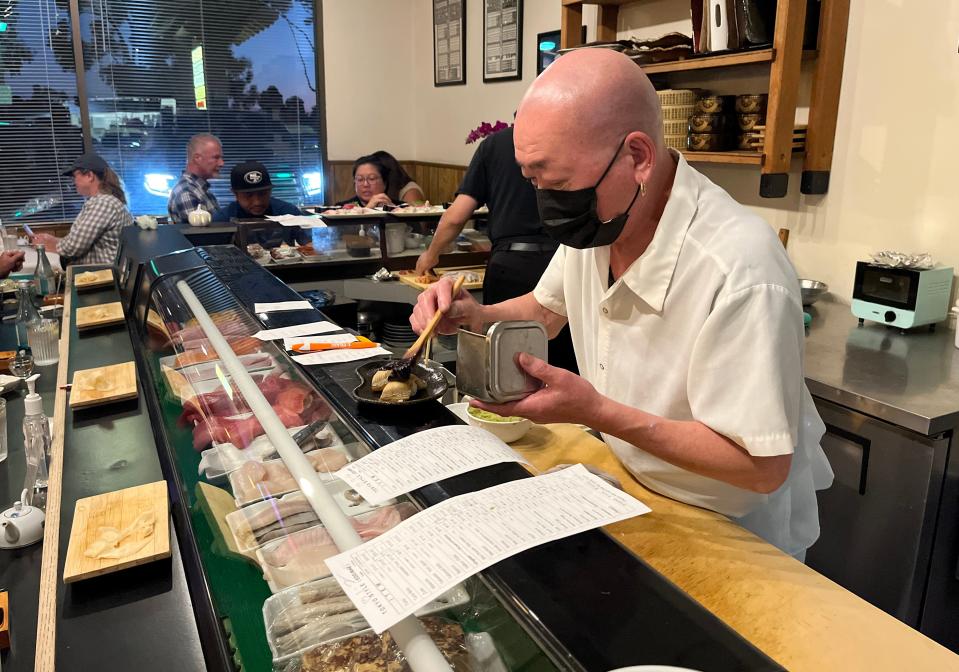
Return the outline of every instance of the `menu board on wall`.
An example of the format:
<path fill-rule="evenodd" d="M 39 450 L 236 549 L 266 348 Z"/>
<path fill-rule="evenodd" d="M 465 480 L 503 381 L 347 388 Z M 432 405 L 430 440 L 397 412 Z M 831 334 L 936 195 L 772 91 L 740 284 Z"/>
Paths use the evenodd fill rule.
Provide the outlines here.
<path fill-rule="evenodd" d="M 434 66 L 434 86 L 466 84 L 465 63 L 465 35 L 466 31 L 465 0 L 433 0 Z"/>
<path fill-rule="evenodd" d="M 484 82 L 521 79 L 522 75 L 522 0 L 484 0 Z"/>

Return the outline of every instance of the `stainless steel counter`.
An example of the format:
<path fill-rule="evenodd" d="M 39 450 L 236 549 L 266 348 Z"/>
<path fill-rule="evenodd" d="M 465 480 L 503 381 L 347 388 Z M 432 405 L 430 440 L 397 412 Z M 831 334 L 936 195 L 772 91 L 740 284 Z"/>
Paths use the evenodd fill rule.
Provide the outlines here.
<path fill-rule="evenodd" d="M 935 435 L 959 425 L 959 351 L 954 346 L 954 333 L 941 323 L 932 334 L 923 328 L 906 334 L 879 324 L 867 322 L 861 327 L 847 305 L 821 302 L 806 310 L 813 316 L 806 340 L 805 367 L 807 385 L 813 395 L 925 435 Z"/>

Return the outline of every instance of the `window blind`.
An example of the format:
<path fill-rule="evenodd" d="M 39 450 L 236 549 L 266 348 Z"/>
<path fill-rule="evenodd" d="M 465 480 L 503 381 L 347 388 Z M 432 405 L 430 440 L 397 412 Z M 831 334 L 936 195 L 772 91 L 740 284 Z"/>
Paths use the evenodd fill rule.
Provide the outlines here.
<path fill-rule="evenodd" d="M 80 21 L 87 93 L 90 102 L 91 132 L 94 149 L 109 162 L 123 180 L 133 214 L 166 214 L 167 194 L 186 165 L 186 141 L 197 132 L 217 134 L 223 144 L 225 167 L 212 186 L 222 206 L 232 201 L 228 175 L 233 165 L 248 159 L 261 160 L 271 172 L 275 197 L 297 204 L 321 201 L 323 182 L 313 42 L 313 2 L 294 0 L 168 0 L 152 3 L 135 0 L 80 0 Z"/>
<path fill-rule="evenodd" d="M 0 216 L 5 224 L 70 219 L 79 211 L 83 200 L 75 193 L 70 179 L 59 176 L 82 151 L 82 134 L 67 0 L 20 0 L 0 4 L 0 175 Z"/>

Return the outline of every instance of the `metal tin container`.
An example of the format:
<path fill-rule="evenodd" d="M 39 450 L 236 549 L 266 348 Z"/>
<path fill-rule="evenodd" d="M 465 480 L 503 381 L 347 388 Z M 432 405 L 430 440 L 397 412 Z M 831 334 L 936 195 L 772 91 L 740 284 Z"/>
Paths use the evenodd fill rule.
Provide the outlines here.
<path fill-rule="evenodd" d="M 484 333 L 476 333 L 463 329 L 459 329 L 457 347 L 457 387 L 462 393 L 490 403 L 501 403 L 520 399 L 536 391 L 542 384 L 530 378 L 514 364 L 517 353 L 525 352 L 541 359 L 547 359 L 548 339 L 545 327 L 541 323 L 530 321 L 506 321 L 490 324 Z"/>

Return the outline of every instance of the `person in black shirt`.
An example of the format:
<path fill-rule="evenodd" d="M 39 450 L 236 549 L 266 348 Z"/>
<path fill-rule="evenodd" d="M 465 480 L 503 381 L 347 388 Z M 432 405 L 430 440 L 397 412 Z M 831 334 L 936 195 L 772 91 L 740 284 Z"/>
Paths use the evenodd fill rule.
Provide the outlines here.
<path fill-rule="evenodd" d="M 534 188 L 523 176 L 514 156 L 513 131 L 511 126 L 483 140 L 472 159 L 453 202 L 442 216 L 430 246 L 417 260 L 416 271 L 419 276 L 425 274 L 437 265 L 441 251 L 457 238 L 477 208 L 484 203 L 489 207 L 489 236 L 492 246 L 483 284 L 483 299 L 486 304 L 497 303 L 532 292 L 559 245 L 544 233 L 539 215 Z M 549 344 L 549 363 L 577 372 L 569 328 L 565 327 Z"/>
<path fill-rule="evenodd" d="M 262 219 L 269 215 L 302 215 L 301 211 L 291 203 L 272 197 L 272 183 L 269 173 L 264 165 L 257 161 L 246 161 L 236 165 L 231 172 L 231 189 L 237 200 L 216 211 L 211 218 L 215 222 L 228 222 L 234 220 Z M 278 227 L 267 230 L 259 231 L 250 236 L 250 242 L 258 242 L 266 248 L 276 247 L 284 243 L 291 245 L 295 243 L 304 244 L 311 241 L 310 233 L 298 227 Z"/>

